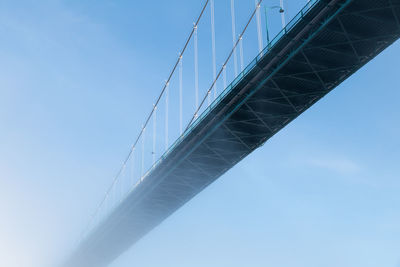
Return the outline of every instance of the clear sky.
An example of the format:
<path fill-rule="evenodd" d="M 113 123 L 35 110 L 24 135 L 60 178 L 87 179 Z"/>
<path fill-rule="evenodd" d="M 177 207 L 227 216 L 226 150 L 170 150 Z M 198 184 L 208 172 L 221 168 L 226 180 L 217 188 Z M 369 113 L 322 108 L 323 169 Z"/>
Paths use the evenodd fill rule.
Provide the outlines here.
<path fill-rule="evenodd" d="M 0 266 L 15 267 L 33 267 L 50 266 L 67 255 L 74 245 L 128 151 L 182 46 L 203 1 L 172 0 L 168 1 L 62 0 L 19 1 L 1 0 L 0 8 Z M 118 259 L 111 267 L 143 266 L 190 267 L 216 266 L 345 267 L 400 266 L 400 143 L 399 72 L 400 46 L 397 42 L 280 132 L 178 211 Z M 222 44 L 231 44 L 229 27 L 230 17 L 217 12 L 229 7 L 229 0 L 216 0 L 216 13 L 218 64 L 227 56 Z M 252 0 L 236 0 L 238 13 L 238 32 L 254 4 Z M 306 1 L 286 1 L 288 16 L 293 15 Z M 255 39 L 250 37 L 244 43 L 246 61 L 253 56 L 249 51 L 256 49 Z M 201 88 L 210 83 L 209 69 L 204 61 L 199 62 L 207 71 L 200 75 Z M 278 15 L 271 14 L 271 32 L 276 33 L 280 22 Z M 185 82 L 185 94 L 194 89 L 189 77 Z M 199 42 L 204 45 L 208 40 L 199 30 Z M 279 4 L 277 0 L 269 0 L 268 6 Z"/>

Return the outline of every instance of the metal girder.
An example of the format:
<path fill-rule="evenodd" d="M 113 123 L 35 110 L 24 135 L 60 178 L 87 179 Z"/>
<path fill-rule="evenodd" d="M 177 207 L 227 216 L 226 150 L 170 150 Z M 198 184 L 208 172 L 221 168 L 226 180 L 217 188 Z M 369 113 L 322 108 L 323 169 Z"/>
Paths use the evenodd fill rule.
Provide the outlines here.
<path fill-rule="evenodd" d="M 344 34 L 345 35 L 349 45 L 350 45 L 353 51 L 355 56 L 357 57 L 359 62 L 361 62 L 361 59 L 357 52 L 357 51 L 354 46 L 353 43 L 352 43 L 348 33 L 345 28 L 339 16 L 337 19 L 337 20 Z"/>
<path fill-rule="evenodd" d="M 389 0 L 390 5 L 391 7 L 391 11 L 395 19 L 397 26 L 400 32 L 400 22 L 399 15 L 395 12 L 394 8 L 395 6 L 393 4 L 392 0 Z M 398 8 L 400 8 L 399 6 Z"/>

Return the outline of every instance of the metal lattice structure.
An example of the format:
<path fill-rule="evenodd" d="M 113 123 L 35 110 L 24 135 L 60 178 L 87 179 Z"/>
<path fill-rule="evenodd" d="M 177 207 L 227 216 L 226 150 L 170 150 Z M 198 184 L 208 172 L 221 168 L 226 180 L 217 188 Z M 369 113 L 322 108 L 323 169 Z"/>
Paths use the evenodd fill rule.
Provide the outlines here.
<path fill-rule="evenodd" d="M 246 156 L 259 147 L 280 130 L 390 45 L 400 37 L 400 0 L 320 0 L 305 7 L 287 26 L 260 54 L 195 122 L 186 131 L 162 161 L 147 176 L 95 230 L 83 241 L 65 266 L 79 267 L 106 266 L 138 240 Z"/>

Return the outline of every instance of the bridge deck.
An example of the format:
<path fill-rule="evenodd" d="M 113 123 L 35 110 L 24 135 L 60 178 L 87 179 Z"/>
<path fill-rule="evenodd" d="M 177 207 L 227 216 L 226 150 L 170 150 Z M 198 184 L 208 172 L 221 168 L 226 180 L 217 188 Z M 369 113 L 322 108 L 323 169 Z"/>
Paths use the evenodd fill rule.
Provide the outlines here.
<path fill-rule="evenodd" d="M 287 32 L 278 37 L 272 46 L 266 48 L 245 70 L 238 78 L 201 117 L 168 154 L 127 197 L 114 212 L 83 241 L 66 265 L 74 267 L 81 266 L 90 267 L 107 265 L 175 211 L 272 136 L 391 44 L 400 37 L 400 0 L 320 0 L 301 13 L 293 23 L 288 25 Z"/>

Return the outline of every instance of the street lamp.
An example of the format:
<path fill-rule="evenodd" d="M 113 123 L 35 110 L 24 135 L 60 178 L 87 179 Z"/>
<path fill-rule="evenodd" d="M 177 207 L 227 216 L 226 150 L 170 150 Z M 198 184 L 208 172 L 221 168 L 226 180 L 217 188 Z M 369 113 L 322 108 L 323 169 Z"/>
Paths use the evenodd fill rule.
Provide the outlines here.
<path fill-rule="evenodd" d="M 285 11 L 283 7 L 283 0 L 281 0 L 280 4 L 282 5 L 278 6 L 273 6 L 267 7 L 266 5 L 264 9 L 265 15 L 266 28 L 267 42 L 269 47 L 270 40 L 268 26 L 268 21 L 267 10 L 270 9 L 278 9 L 281 14 L 282 28 L 284 28 L 286 23 L 285 22 L 285 17 L 284 13 Z"/>

